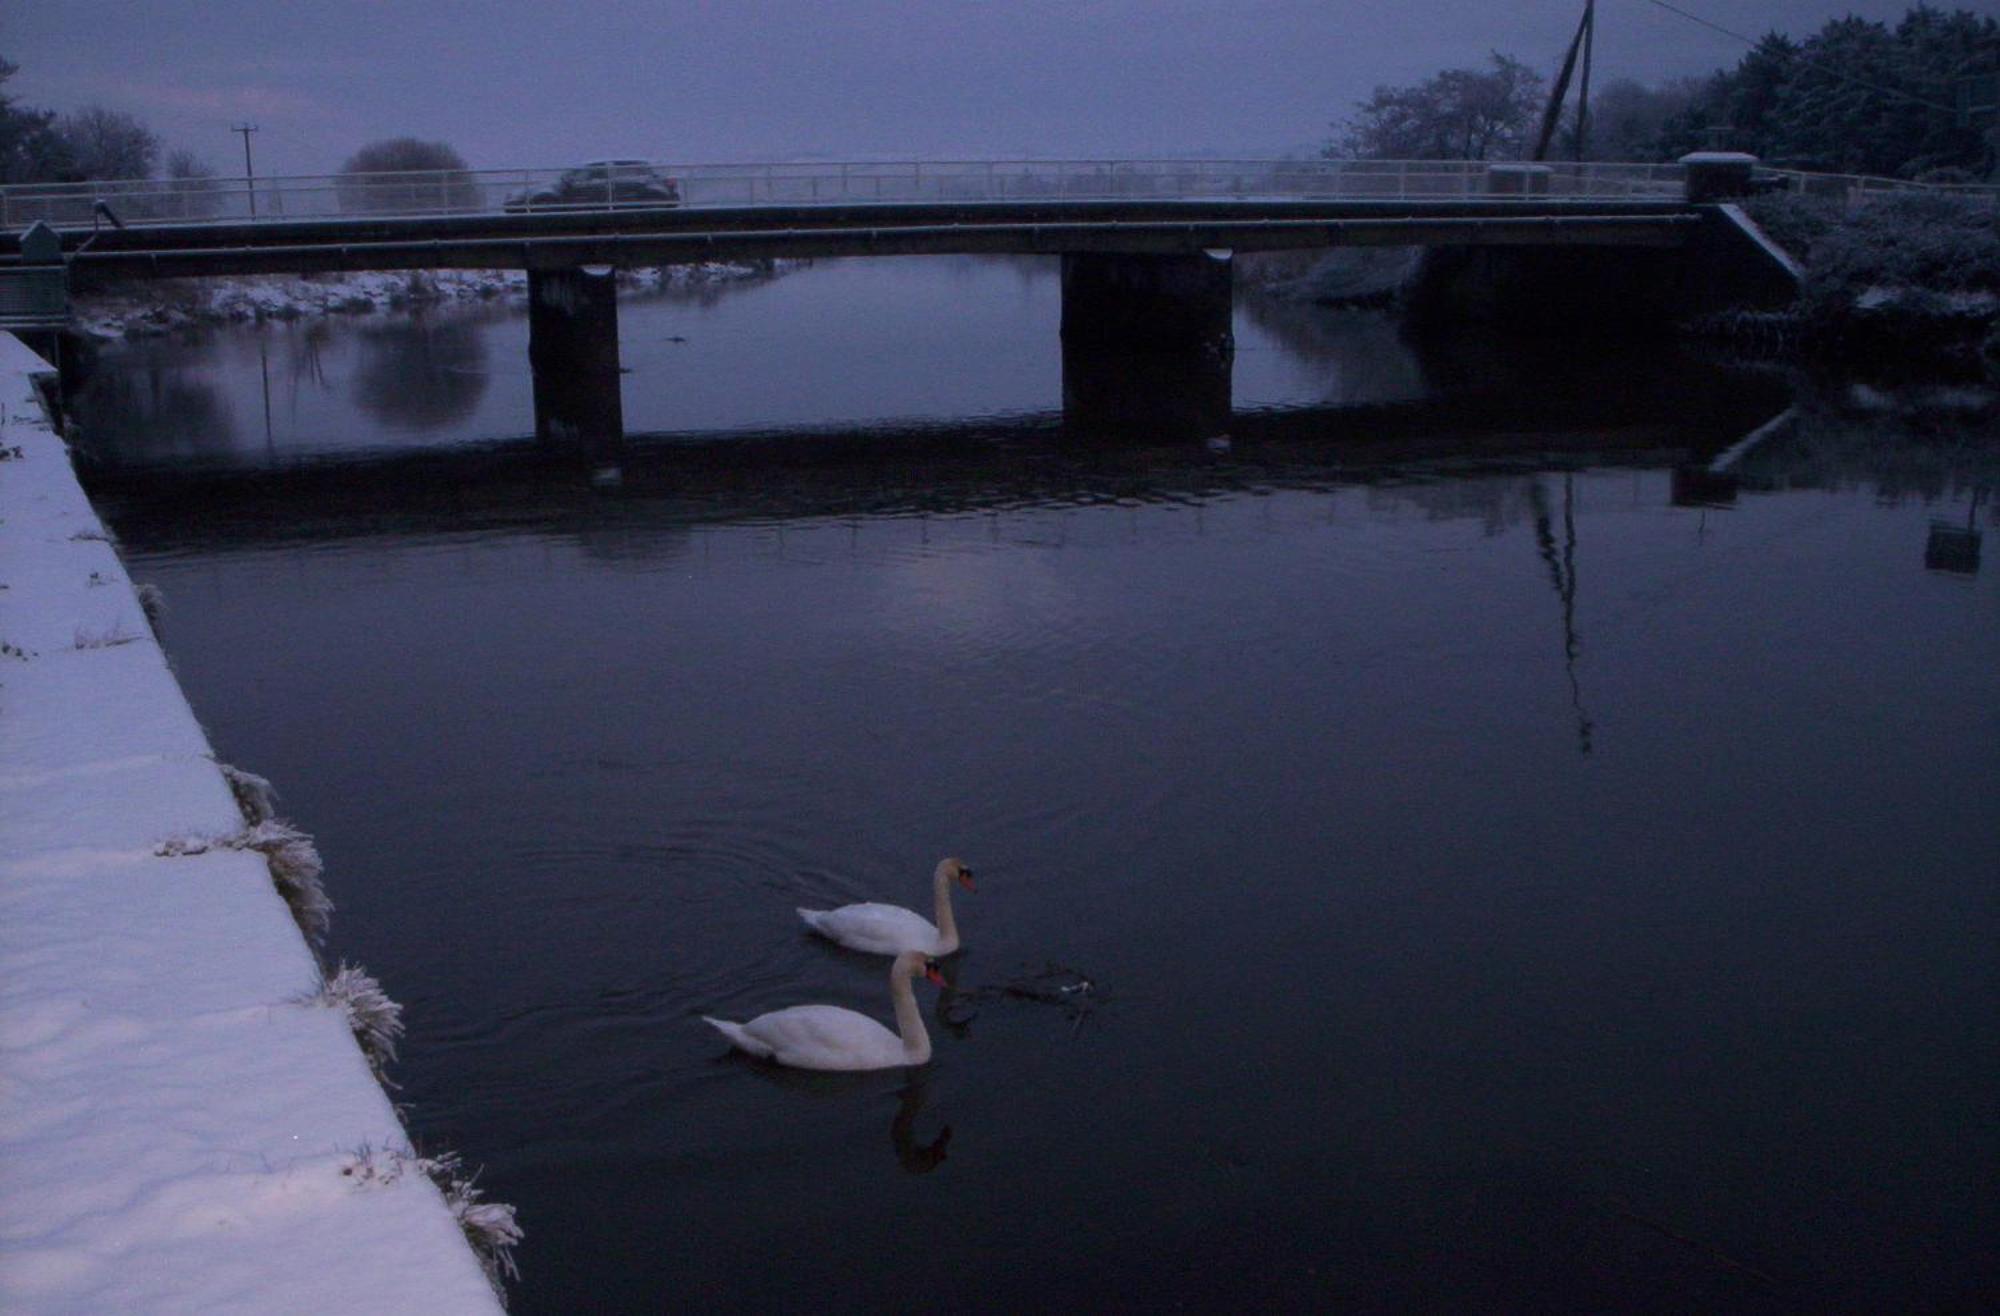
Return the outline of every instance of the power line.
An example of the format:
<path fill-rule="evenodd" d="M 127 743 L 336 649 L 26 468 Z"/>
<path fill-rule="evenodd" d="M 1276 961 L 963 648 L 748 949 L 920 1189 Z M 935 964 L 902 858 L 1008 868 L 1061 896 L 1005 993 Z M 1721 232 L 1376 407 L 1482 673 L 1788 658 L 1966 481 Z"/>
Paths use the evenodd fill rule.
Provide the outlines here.
<path fill-rule="evenodd" d="M 1945 105 L 1899 89 L 1874 84 L 1816 60 L 1799 55 L 1800 62 L 1808 67 L 1815 68 L 1836 78 L 1863 87 L 1881 94 L 1954 115 L 1958 112 L 1956 107 Z M 1666 0 L 1645 0 L 1650 4 L 1754 48 L 1762 44 L 1760 40 L 1725 27 L 1680 8 Z"/>

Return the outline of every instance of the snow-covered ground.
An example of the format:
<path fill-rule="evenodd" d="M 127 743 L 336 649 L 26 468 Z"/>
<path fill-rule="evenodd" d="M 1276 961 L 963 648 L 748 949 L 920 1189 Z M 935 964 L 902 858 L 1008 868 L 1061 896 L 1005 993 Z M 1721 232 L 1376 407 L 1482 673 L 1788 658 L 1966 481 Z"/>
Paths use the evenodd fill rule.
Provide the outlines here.
<path fill-rule="evenodd" d="M 461 1193 L 451 1203 L 416 1156 L 351 1027 L 357 1012 L 323 991 L 328 978 L 276 884 L 282 856 L 318 867 L 308 845 L 247 827 L 260 808 L 252 791 L 240 805 L 156 642 L 140 597 L 74 477 L 65 445 L 43 417 L 30 378 L 45 366 L 10 334 L 0 333 L 0 1310 L 11 1313 L 494 1312 L 499 1304 L 459 1219 L 507 1231 L 511 1214 Z"/>
<path fill-rule="evenodd" d="M 312 276 L 248 276 L 182 280 L 136 285 L 124 291 L 79 297 L 75 310 L 76 326 L 89 337 L 108 339 L 163 334 L 198 324 L 290 319 L 331 313 L 366 314 L 453 303 L 514 299 L 526 305 L 525 271 L 447 269 Z M 770 276 L 773 266 L 723 262 L 620 270 L 620 286 L 636 294 Z"/>

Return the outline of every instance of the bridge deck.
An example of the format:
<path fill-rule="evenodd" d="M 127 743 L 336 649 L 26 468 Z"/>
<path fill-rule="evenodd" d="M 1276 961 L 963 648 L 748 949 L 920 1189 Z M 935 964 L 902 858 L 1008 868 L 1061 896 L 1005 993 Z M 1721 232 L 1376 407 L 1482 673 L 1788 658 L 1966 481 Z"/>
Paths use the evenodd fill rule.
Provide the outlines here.
<path fill-rule="evenodd" d="M 916 254 L 1056 254 L 1072 252 L 1181 252 L 1218 248 L 1248 251 L 1348 245 L 1679 245 L 1699 219 L 1699 211 L 1681 201 L 1609 198 L 1281 199 L 1173 199 L 689 207 L 563 213 L 335 218 L 148 226 L 65 235 L 73 270 L 83 278 L 145 278 L 250 273 L 416 268 L 552 268 L 581 265 L 651 265 L 734 259 Z"/>

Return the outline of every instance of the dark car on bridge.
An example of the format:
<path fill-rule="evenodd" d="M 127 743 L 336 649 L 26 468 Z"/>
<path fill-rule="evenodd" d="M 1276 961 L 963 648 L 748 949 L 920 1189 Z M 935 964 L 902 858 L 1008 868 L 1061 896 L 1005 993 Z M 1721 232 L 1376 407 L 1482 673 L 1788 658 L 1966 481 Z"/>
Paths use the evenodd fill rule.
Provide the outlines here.
<path fill-rule="evenodd" d="M 681 202 L 678 183 L 644 160 L 620 159 L 590 162 L 562 173 L 553 185 L 518 194 L 505 201 L 504 209 L 509 212 L 603 208 L 645 208 L 675 206 Z"/>

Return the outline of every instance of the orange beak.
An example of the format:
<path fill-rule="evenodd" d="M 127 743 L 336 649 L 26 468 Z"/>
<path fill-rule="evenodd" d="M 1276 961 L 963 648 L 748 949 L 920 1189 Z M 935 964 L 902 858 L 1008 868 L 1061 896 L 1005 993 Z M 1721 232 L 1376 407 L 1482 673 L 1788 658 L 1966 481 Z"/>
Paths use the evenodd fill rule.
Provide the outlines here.
<path fill-rule="evenodd" d="M 934 962 L 927 962 L 924 969 L 926 979 L 933 984 L 942 987 L 948 985 L 938 965 Z"/>
<path fill-rule="evenodd" d="M 962 868 L 958 874 L 957 880 L 967 891 L 976 891 L 972 870 Z"/>

